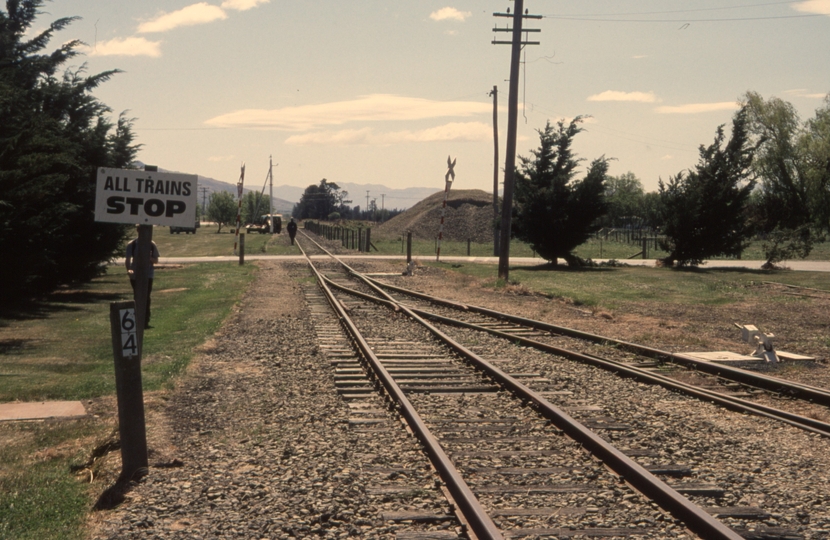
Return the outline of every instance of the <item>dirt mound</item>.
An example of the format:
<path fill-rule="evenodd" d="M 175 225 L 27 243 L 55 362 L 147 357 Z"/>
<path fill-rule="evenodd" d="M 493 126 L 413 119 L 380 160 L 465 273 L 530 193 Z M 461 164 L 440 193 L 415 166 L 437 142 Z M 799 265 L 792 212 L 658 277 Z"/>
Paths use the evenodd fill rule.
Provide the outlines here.
<path fill-rule="evenodd" d="M 493 222 L 492 194 L 481 190 L 450 190 L 444 222 L 443 237 L 448 240 L 463 241 L 470 239 L 475 242 L 491 242 L 493 238 L 492 226 Z M 374 229 L 372 233 L 384 238 L 397 237 L 412 231 L 414 237 L 421 239 L 432 239 L 438 236 L 444 193 L 440 192 L 429 197 Z"/>

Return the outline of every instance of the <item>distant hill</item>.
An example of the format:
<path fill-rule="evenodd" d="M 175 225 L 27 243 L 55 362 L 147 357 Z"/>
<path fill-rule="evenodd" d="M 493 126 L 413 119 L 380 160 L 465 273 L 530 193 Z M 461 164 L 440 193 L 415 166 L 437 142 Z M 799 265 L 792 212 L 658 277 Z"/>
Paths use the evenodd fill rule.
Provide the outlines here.
<path fill-rule="evenodd" d="M 236 185 L 206 177 L 199 175 L 198 180 L 199 187 L 208 187 L 208 193 L 223 191 L 229 192 L 236 197 L 237 193 Z M 279 213 L 285 215 L 289 215 L 292 211 L 295 203 L 289 200 L 279 197 L 281 194 L 276 186 L 274 188 L 273 209 L 274 213 Z M 244 192 L 255 191 L 259 192 L 263 187 L 258 186 L 253 189 L 246 187 L 243 188 Z M 265 194 L 268 195 L 268 189 L 266 186 Z"/>
<path fill-rule="evenodd" d="M 390 188 L 380 184 L 359 184 L 344 182 L 334 182 L 344 191 L 348 192 L 349 207 L 359 206 L 364 211 L 367 207 L 367 190 L 370 201 L 375 199 L 378 208 L 403 210 L 411 207 L 433 194 L 443 191 L 443 186 L 430 188 L 422 187 L 405 188 L 401 189 Z M 295 204 L 298 203 L 307 186 L 303 187 L 284 185 L 273 186 L 275 212 L 286 215 L 291 213 Z M 199 186 L 208 188 L 208 195 L 213 192 L 226 191 L 236 196 L 236 185 L 197 174 Z M 249 184 L 243 191 L 260 191 L 262 187 L 260 183 L 252 188 Z M 168 170 L 160 167 L 159 170 L 165 172 L 181 172 Z M 144 163 L 136 162 L 136 166 L 143 167 Z M 200 205 L 202 195 L 200 191 Z M 266 186 L 266 194 L 269 192 Z"/>

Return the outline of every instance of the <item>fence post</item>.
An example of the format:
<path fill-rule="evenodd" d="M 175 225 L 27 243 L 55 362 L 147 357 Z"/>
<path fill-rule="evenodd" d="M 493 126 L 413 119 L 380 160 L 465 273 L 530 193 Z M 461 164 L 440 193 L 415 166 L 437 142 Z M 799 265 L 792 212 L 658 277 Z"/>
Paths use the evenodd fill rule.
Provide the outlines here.
<path fill-rule="evenodd" d="M 648 249 L 648 241 L 646 237 L 642 237 L 642 259 L 647 259 Z"/>
<path fill-rule="evenodd" d="M 245 243 L 245 238 L 247 235 L 242 231 L 246 230 L 244 228 L 240 230 L 239 241 L 239 264 L 240 266 L 244 265 Z"/>
<path fill-rule="evenodd" d="M 371 228 L 367 228 L 366 232 L 365 243 L 365 251 L 366 253 L 370 253 L 371 249 Z"/>
<path fill-rule="evenodd" d="M 471 240 L 469 237 L 467 240 L 467 256 L 470 257 L 471 253 Z"/>
<path fill-rule="evenodd" d="M 407 231 L 406 242 L 406 244 L 407 264 L 411 263 L 412 259 L 412 235 L 411 231 Z"/>

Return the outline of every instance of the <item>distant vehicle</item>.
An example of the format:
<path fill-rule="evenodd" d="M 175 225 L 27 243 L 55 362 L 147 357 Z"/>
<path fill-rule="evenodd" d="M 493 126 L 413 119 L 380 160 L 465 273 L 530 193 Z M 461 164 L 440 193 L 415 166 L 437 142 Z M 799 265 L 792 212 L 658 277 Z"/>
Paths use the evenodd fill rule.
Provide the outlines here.
<path fill-rule="evenodd" d="M 246 226 L 247 232 L 250 233 L 256 232 L 262 234 L 271 233 L 270 224 L 271 216 L 266 214 L 261 216 L 253 223 Z M 274 228 L 274 234 L 281 234 L 282 224 L 282 218 L 281 214 L 273 214 Z"/>
<path fill-rule="evenodd" d="M 178 234 L 182 232 L 189 234 L 194 234 L 198 231 L 195 230 L 200 227 L 200 222 L 196 220 L 194 227 L 190 227 L 170 226 L 170 234 Z"/>

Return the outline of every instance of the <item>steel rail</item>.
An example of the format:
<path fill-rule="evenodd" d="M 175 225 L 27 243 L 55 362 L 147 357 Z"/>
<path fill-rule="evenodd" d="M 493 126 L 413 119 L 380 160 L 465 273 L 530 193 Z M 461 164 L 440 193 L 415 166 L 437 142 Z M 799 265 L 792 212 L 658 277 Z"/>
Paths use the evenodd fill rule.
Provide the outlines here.
<path fill-rule="evenodd" d="M 729 539 L 738 540 L 742 537 L 699 507 L 596 434 L 527 386 L 457 342 L 420 316 L 407 306 L 397 303 L 398 308 L 427 329 L 469 362 L 519 398 L 533 404 L 538 411 L 554 425 L 601 460 L 636 489 L 684 522 L 694 533 L 711 540 Z M 330 286 L 346 292 L 346 288 L 324 277 Z M 381 300 L 361 292 L 361 298 Z M 387 305 L 395 300 L 387 300 L 382 302 Z"/>
<path fill-rule="evenodd" d="M 427 329 L 473 365 L 488 375 L 520 399 L 533 404 L 536 409 L 554 425 L 601 460 L 632 486 L 682 521 L 696 534 L 711 540 L 742 540 L 741 536 L 696 505 L 578 421 L 517 380 L 457 342 L 421 317 L 408 307 L 399 303 L 373 283 L 369 285 L 386 297 L 384 304 L 388 306 L 393 304 Z M 334 255 L 329 254 L 355 276 L 369 283 L 369 279 L 356 272 Z M 339 290 L 349 289 L 317 274 L 330 286 Z M 384 300 L 360 292 L 361 297 L 375 301 Z"/>
<path fill-rule="evenodd" d="M 732 410 L 775 420 L 824 437 L 830 437 L 830 424 L 817 420 L 707 389 L 681 382 L 666 376 L 654 373 L 611 359 L 585 353 L 580 353 L 520 336 L 447 317 L 415 308 L 410 309 L 419 316 L 445 324 L 488 333 L 513 342 L 594 366 L 646 382 L 659 385 L 703 400 L 713 402 Z M 396 309 L 399 304 L 345 287 L 329 280 L 331 286 L 346 293 L 383 304 L 392 309 Z"/>
<path fill-rule="evenodd" d="M 479 539 L 496 540 L 504 539 L 502 533 L 489 516 L 437 440 L 430 431 L 403 391 L 384 367 L 345 310 L 326 283 L 333 283 L 319 272 L 297 241 L 298 246 L 308 262 L 317 279 L 320 286 L 344 327 L 377 379 L 423 445 L 426 452 L 473 532 Z"/>
<path fill-rule="evenodd" d="M 512 315 L 481 307 L 433 297 L 425 294 L 381 282 L 367 277 L 371 281 L 383 288 L 455 309 L 481 314 L 539 330 L 602 344 L 612 344 L 624 350 L 662 361 L 670 361 L 705 373 L 773 392 L 817 403 L 826 406 L 830 406 L 830 390 L 780 379 L 734 367 L 698 360 L 681 353 L 675 353 L 599 335 Z"/>
<path fill-rule="evenodd" d="M 586 363 L 611 371 L 687 394 L 697 398 L 716 403 L 729 409 L 775 420 L 821 436 L 830 437 L 830 424 L 821 421 L 688 384 L 613 360 L 593 355 L 579 353 L 508 333 L 445 317 L 422 310 L 412 308 L 415 313 L 444 323 L 485 332 L 548 352 Z M 537 329 L 558 333 L 602 343 L 610 342 L 650 350 L 665 356 L 675 356 L 671 353 L 576 330 L 514 316 L 476 306 L 471 306 L 383 283 L 363 275 L 351 268 L 341 260 L 317 244 L 323 251 L 336 260 L 350 272 L 384 297 L 386 301 L 331 283 L 346 292 L 384 303 L 396 311 L 400 302 L 384 292 L 383 288 L 461 310 L 475 312 Z M 826 392 L 822 389 L 792 383 L 800 388 Z M 789 381 L 757 375 L 786 385 Z M 732 370 L 752 376 L 756 374 L 724 366 L 728 370 Z M 694 363 L 702 363 L 691 358 Z"/>
<path fill-rule="evenodd" d="M 647 382 L 675 390 L 700 399 L 714 402 L 729 409 L 748 413 L 786 423 L 795 427 L 826 437 L 830 437 L 830 424 L 824 422 L 746 400 L 678 381 L 669 377 L 644 370 L 618 361 L 589 354 L 572 351 L 513 334 L 445 317 L 417 309 L 412 310 L 429 319 L 436 320 L 445 324 L 486 332 L 523 345 L 585 363 Z"/>

